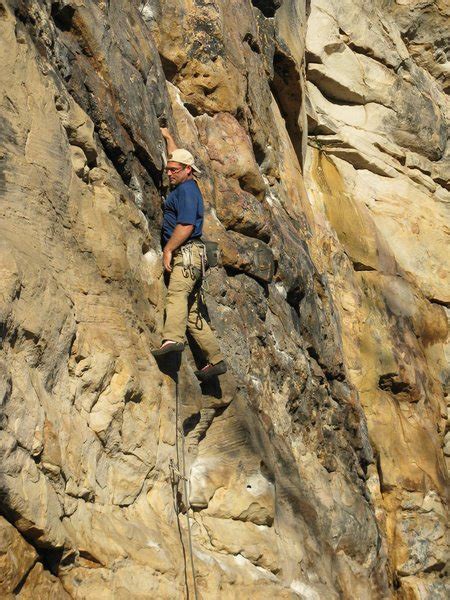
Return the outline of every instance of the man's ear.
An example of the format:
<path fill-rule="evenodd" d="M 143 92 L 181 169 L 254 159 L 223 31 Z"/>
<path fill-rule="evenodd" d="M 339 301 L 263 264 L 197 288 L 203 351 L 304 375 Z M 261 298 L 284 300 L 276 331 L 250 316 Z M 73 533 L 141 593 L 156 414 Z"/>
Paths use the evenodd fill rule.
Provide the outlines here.
<path fill-rule="evenodd" d="M 192 175 L 193 171 L 191 166 L 190 165 L 186 165 L 186 170 L 187 168 L 188 175 Z"/>

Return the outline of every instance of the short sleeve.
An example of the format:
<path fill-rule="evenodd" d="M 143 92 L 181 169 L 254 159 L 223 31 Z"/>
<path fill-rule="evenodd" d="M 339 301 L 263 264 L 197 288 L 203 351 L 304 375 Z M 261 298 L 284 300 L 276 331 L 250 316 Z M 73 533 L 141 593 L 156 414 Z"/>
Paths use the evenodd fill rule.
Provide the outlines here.
<path fill-rule="evenodd" d="M 195 225 L 198 217 L 198 202 L 199 202 L 197 194 L 193 191 L 189 189 L 185 189 L 184 186 L 180 188 L 178 196 L 177 224 L 191 225 Z"/>

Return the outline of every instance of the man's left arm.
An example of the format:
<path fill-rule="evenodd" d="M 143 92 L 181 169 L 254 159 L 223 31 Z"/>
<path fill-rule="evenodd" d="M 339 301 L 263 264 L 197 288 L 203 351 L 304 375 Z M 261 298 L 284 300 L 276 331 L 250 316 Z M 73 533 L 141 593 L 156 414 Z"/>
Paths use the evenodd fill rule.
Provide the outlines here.
<path fill-rule="evenodd" d="M 165 246 L 163 250 L 163 263 L 165 271 L 171 272 L 172 270 L 171 264 L 173 251 L 174 251 L 189 239 L 194 229 L 194 225 L 188 224 L 177 224 L 170 238 Z"/>

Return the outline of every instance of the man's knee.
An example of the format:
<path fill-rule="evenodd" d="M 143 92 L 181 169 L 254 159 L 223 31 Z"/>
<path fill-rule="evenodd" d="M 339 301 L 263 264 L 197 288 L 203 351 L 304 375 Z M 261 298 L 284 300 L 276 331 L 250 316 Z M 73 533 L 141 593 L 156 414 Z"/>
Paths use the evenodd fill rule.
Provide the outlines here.
<path fill-rule="evenodd" d="M 187 328 L 189 332 L 195 336 L 195 334 L 205 330 L 208 325 L 199 312 L 195 313 L 190 312 L 188 317 Z"/>

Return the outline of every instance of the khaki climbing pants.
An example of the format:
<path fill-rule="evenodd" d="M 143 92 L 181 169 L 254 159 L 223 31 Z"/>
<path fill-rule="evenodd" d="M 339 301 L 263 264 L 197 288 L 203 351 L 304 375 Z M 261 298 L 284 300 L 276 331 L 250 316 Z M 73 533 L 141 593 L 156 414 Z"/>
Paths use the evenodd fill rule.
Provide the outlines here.
<path fill-rule="evenodd" d="M 183 342 L 185 338 L 185 333 L 187 329 L 203 352 L 208 363 L 215 364 L 223 359 L 217 340 L 209 325 L 200 312 L 199 301 L 199 296 L 202 274 L 202 247 L 194 243 L 191 246 L 191 268 L 184 267 L 181 249 L 177 249 L 173 254 L 172 267 L 167 291 L 165 311 L 166 313 L 163 331 L 163 340 L 171 340 L 177 342 Z"/>

